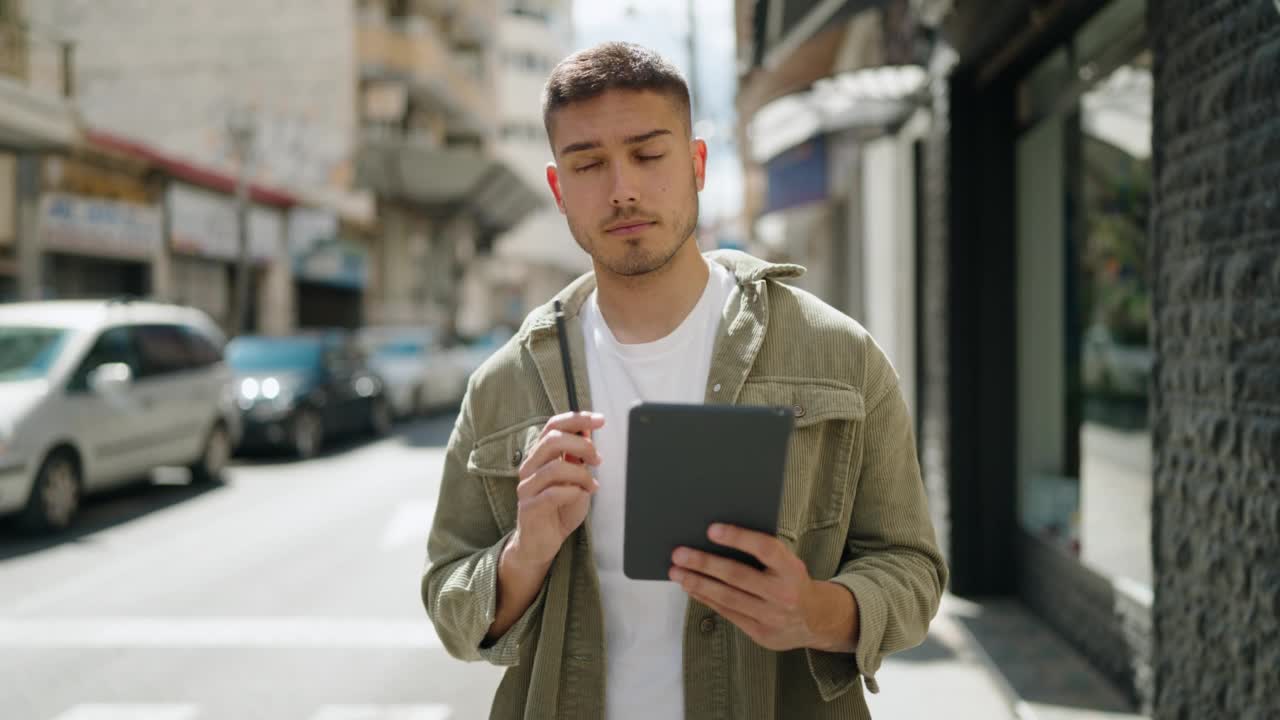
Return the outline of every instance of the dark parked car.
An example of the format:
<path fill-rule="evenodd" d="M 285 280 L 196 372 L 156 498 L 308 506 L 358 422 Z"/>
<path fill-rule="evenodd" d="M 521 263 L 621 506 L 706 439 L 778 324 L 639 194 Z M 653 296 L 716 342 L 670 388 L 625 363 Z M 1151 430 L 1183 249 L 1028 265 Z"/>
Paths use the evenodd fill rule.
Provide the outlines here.
<path fill-rule="evenodd" d="M 227 345 L 226 359 L 236 376 L 237 403 L 243 414 L 244 424 L 242 447 L 287 448 L 303 459 L 315 456 L 328 438 L 344 433 L 367 432 L 386 434 L 392 427 L 392 411 L 383 381 L 372 371 L 350 335 L 342 331 L 285 337 L 241 336 Z"/>

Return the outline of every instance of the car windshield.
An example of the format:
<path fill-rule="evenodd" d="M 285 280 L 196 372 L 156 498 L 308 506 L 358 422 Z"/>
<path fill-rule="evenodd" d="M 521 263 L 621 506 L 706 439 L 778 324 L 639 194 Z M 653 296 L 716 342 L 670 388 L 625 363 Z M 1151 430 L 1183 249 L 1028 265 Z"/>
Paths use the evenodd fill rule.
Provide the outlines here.
<path fill-rule="evenodd" d="M 423 356 L 426 352 L 426 347 L 424 343 L 412 340 L 398 340 L 384 343 L 375 347 L 374 352 L 375 357 L 390 358 L 407 358 Z"/>
<path fill-rule="evenodd" d="M 226 352 L 227 363 L 234 369 L 243 372 L 301 370 L 308 370 L 317 368 L 321 365 L 322 345 L 319 340 L 307 338 L 259 338 L 248 337 L 234 339 L 227 347 Z"/>
<path fill-rule="evenodd" d="M 0 327 L 0 382 L 13 382 L 43 378 L 48 374 L 59 355 L 69 335 L 67 329 L 42 327 Z"/>

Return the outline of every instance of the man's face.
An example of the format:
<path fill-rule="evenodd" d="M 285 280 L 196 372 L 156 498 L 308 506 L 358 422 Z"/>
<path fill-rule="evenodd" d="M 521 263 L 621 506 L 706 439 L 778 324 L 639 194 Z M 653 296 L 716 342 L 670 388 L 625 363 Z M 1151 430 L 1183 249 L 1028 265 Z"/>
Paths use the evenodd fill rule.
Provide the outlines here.
<path fill-rule="evenodd" d="M 555 162 L 546 169 L 549 185 L 577 243 L 592 256 L 597 266 L 617 275 L 633 277 L 663 269 L 692 236 L 698 220 L 698 194 L 705 180 L 706 143 L 689 139 L 687 117 L 675 101 L 654 91 L 611 90 L 592 100 L 572 103 L 552 115 L 551 131 Z"/>

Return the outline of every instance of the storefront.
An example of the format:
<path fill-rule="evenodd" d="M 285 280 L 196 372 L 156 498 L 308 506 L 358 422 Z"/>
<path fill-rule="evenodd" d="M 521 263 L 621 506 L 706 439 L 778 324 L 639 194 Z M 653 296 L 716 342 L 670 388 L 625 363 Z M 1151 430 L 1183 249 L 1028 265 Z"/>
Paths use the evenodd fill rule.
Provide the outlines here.
<path fill-rule="evenodd" d="M 49 191 L 41 197 L 39 227 L 41 247 L 44 253 L 44 296 L 53 299 L 105 298 L 124 295 L 138 297 L 149 295 L 151 283 L 151 263 L 162 242 L 162 222 L 158 207 Z"/>
<path fill-rule="evenodd" d="M 937 218 L 924 265 L 930 304 L 942 308 L 941 320 L 925 316 L 924 341 L 941 349 L 925 372 L 943 380 L 924 384 L 942 399 L 924 407 L 926 477 L 945 476 L 944 500 L 935 506 L 948 548 L 956 593 L 977 595 L 1015 593 L 1081 650 L 1095 666 L 1139 701 L 1150 700 L 1153 584 L 1152 551 L 1152 318 L 1148 248 L 1152 177 L 1152 73 L 1142 0 L 1118 0 L 1064 14 L 1016 37 L 987 37 L 990 54 L 963 54 L 983 43 L 961 44 L 961 66 L 949 79 L 942 123 L 946 131 L 946 201 L 929 210 Z M 991 23 L 962 16 L 975 34 Z"/>
<path fill-rule="evenodd" d="M 368 280 L 368 252 L 358 240 L 344 236 L 339 219 L 335 212 L 310 208 L 296 208 L 289 213 L 289 245 L 293 266 L 298 326 L 304 328 L 342 327 L 355 328 L 362 324 L 364 317 L 364 293 Z"/>
<path fill-rule="evenodd" d="M 207 312 L 224 327 L 230 327 L 239 247 L 237 212 L 234 198 L 225 194 L 175 180 L 170 186 L 166 197 L 170 216 L 170 237 L 172 293 L 176 301 L 190 304 Z M 281 265 L 287 273 L 288 263 L 284 261 L 284 213 L 279 209 L 254 203 L 250 211 L 247 252 L 251 267 L 248 316 L 250 324 L 246 331 L 267 330 L 282 323 L 269 320 L 267 316 L 274 312 L 270 304 L 261 302 L 262 295 L 271 282 L 270 273 L 279 271 Z"/>
<path fill-rule="evenodd" d="M 16 245 L 17 158 L 13 154 L 0 151 L 0 302 L 13 301 L 19 297 L 18 267 Z"/>

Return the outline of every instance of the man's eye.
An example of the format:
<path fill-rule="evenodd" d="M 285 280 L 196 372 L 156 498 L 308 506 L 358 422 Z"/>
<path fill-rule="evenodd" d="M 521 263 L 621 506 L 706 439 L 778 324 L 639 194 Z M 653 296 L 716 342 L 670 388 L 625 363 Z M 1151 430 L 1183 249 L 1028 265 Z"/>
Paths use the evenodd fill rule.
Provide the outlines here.
<path fill-rule="evenodd" d="M 585 165 L 579 166 L 575 168 L 575 172 L 582 173 L 597 168 L 602 164 L 599 162 L 594 162 Z"/>
<path fill-rule="evenodd" d="M 638 155 L 636 156 L 639 160 L 644 161 L 651 161 L 663 158 L 665 154 L 658 154 L 656 155 Z"/>

